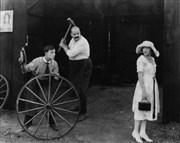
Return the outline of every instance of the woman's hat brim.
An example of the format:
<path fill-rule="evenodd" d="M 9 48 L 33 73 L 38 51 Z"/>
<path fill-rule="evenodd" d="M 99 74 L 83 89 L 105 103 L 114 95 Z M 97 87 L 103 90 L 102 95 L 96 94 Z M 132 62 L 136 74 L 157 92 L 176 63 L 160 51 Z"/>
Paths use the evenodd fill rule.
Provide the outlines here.
<path fill-rule="evenodd" d="M 158 57 L 159 57 L 160 54 L 159 51 L 155 50 L 157 49 L 155 48 L 153 43 L 149 41 L 144 41 L 143 43 L 139 44 L 136 48 L 136 53 L 138 54 L 142 53 L 142 48 L 145 47 L 150 47 L 155 54 L 157 58 Z"/>

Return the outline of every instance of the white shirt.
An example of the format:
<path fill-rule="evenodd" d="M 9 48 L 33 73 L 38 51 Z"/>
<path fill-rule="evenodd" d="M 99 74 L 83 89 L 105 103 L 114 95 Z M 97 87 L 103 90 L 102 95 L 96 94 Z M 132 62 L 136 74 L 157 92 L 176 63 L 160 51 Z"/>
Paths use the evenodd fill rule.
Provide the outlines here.
<path fill-rule="evenodd" d="M 69 44 L 69 48 L 71 49 L 67 50 L 66 54 L 67 54 L 70 60 L 77 60 L 88 59 L 90 55 L 90 47 L 88 41 L 81 35 L 80 39 L 76 42 L 75 42 L 73 38 L 71 40 Z"/>

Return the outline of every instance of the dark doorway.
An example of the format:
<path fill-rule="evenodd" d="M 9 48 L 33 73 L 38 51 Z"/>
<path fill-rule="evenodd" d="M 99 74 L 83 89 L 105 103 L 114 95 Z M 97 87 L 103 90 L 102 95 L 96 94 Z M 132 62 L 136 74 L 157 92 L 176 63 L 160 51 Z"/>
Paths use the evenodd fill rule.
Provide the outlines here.
<path fill-rule="evenodd" d="M 83 36 L 86 37 L 90 44 L 91 48 L 91 57 L 93 61 L 94 67 L 92 77 L 92 82 L 95 83 L 119 85 L 124 84 L 129 84 L 137 82 L 136 64 L 136 60 L 138 56 L 135 52 L 136 46 L 144 40 L 149 40 L 153 42 L 158 50 L 161 52 L 163 48 L 163 14 L 158 16 L 153 13 L 153 11 L 151 15 L 145 12 L 141 14 L 137 14 L 130 11 L 125 15 L 117 13 L 118 10 L 118 5 L 115 7 L 117 10 L 112 10 L 112 8 L 107 1 L 102 3 L 102 7 L 98 11 L 87 9 L 83 9 L 77 10 L 77 7 L 82 3 L 76 2 L 69 3 L 71 2 L 60 1 L 62 2 L 56 0 L 51 2 L 47 0 L 43 1 L 40 0 L 33 8 L 29 9 L 28 16 L 28 27 L 29 43 L 28 54 L 30 60 L 38 56 L 42 55 L 43 51 L 42 50 L 44 45 L 49 44 L 53 45 L 58 49 L 60 40 L 64 35 L 68 26 L 67 18 L 71 17 L 80 28 Z M 68 73 L 68 59 L 65 54 L 63 50 L 56 54 L 56 59 L 59 63 L 61 75 L 67 77 Z M 160 55 L 160 59 L 157 59 L 158 69 L 157 77 L 160 82 L 162 82 L 162 72 L 162 58 Z M 43 6 L 41 13 L 38 8 L 39 6 Z M 90 1 L 86 6 L 91 7 Z M 70 40 L 70 36 L 68 36 L 67 41 Z M 137 7 L 134 6 L 134 11 Z M 152 3 L 151 5 L 148 7 L 152 7 Z M 159 6 L 158 2 L 157 8 Z M 160 6 L 162 9 L 162 4 Z"/>

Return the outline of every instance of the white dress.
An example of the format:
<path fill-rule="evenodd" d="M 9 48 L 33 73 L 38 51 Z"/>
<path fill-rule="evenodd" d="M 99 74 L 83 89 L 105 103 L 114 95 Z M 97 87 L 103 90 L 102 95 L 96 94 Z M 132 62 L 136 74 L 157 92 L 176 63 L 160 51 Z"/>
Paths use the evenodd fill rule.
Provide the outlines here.
<path fill-rule="evenodd" d="M 157 82 L 155 76 L 156 70 L 156 66 L 157 66 L 153 57 L 153 63 L 148 62 L 148 61 L 142 54 L 137 60 L 137 72 L 143 72 L 143 77 L 146 90 L 146 91 L 148 95 L 147 99 L 151 104 L 151 111 L 142 111 L 138 110 L 138 102 L 142 100 L 142 90 L 139 81 L 137 81 L 137 82 L 134 95 L 133 101 L 132 110 L 134 113 L 134 119 L 137 120 L 151 120 L 149 121 L 157 120 L 157 114 L 158 114 L 160 110 L 159 95 L 159 91 Z M 153 107 L 154 103 L 153 88 L 153 83 L 155 80 L 155 118 L 153 118 Z"/>

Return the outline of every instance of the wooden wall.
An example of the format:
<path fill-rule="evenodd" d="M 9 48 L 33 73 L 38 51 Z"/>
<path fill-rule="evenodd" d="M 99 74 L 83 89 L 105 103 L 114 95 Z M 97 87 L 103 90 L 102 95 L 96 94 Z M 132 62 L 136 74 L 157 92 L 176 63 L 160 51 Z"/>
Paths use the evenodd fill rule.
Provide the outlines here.
<path fill-rule="evenodd" d="M 21 74 L 20 67 L 18 61 L 19 55 L 19 51 L 26 41 L 27 20 L 26 13 L 26 0 L 1 0 L 1 5 L 0 10 L 12 10 L 14 11 L 13 26 L 13 32 L 1 32 L 0 35 L 0 74 L 4 75 L 8 80 L 10 85 L 10 94 L 8 100 L 6 104 L 6 107 L 12 109 L 15 107 L 15 103 L 17 95 L 19 91 L 23 84 L 23 75 Z"/>
<path fill-rule="evenodd" d="M 60 40 L 63 36 L 68 26 L 66 19 L 70 16 L 80 28 L 82 33 L 88 40 L 91 46 L 91 55 L 94 65 L 94 69 L 92 77 L 92 80 L 96 82 L 99 81 L 102 83 L 110 84 L 110 82 L 121 83 L 121 82 L 132 83 L 137 82 L 137 77 L 135 63 L 137 56 L 135 53 L 136 46 L 144 40 L 152 40 L 161 54 L 163 50 L 163 0 L 157 0 L 148 1 L 140 0 L 133 0 L 127 1 L 113 0 L 112 2 L 108 0 L 99 0 L 98 4 L 96 0 L 89 0 L 85 1 L 79 0 L 72 0 L 72 3 L 65 0 L 1 0 L 1 10 L 14 10 L 14 31 L 11 33 L 0 33 L 0 47 L 1 45 L 0 57 L 1 73 L 7 77 L 10 83 L 11 89 L 10 97 L 7 103 L 9 108 L 13 108 L 15 105 L 15 100 L 20 89 L 24 83 L 24 79 L 21 73 L 19 64 L 17 60 L 19 56 L 19 51 L 26 41 L 27 34 L 29 38 L 29 44 L 26 50 L 27 51 L 28 61 L 30 61 L 36 57 L 42 55 L 44 45 L 51 44 L 57 48 Z M 56 53 L 56 59 L 59 63 L 61 75 L 66 76 L 67 74 L 68 59 L 62 50 L 60 53 Z M 158 78 L 162 80 L 162 56 L 157 60 L 158 64 Z"/>
<path fill-rule="evenodd" d="M 165 32 L 164 38 L 163 61 L 163 122 L 167 123 L 171 121 L 180 122 L 180 1 L 174 0 L 165 0 L 164 4 L 165 12 L 164 20 L 165 24 L 164 28 Z"/>
<path fill-rule="evenodd" d="M 107 0 L 92 1 L 88 0 L 87 1 L 77 0 L 77 2 L 73 1 L 71 4 L 64 0 L 60 1 L 56 0 L 52 1 L 50 0 L 46 0 L 45 9 L 45 31 L 46 35 L 45 42 L 54 44 L 55 47 L 58 47 L 59 40 L 63 35 L 67 28 L 68 24 L 66 20 L 70 16 L 81 29 L 82 34 L 87 38 L 90 44 L 91 48 L 91 57 L 93 61 L 94 65 L 94 71 L 92 76 L 93 80 L 105 84 L 110 84 L 114 82 L 118 85 L 122 83 L 135 83 L 137 80 L 136 67 L 135 62 L 137 58 L 135 51 L 136 46 L 144 40 L 151 40 L 159 51 L 162 52 L 163 46 L 163 4 L 163 0 L 157 0 L 147 1 L 139 0 L 125 1 L 115 0 L 111 2 Z M 62 51 L 61 53 L 57 53 L 56 59 L 60 64 L 60 66 L 67 66 L 67 58 Z M 157 59 L 158 69 L 158 81 L 162 84 L 162 57 Z"/>

